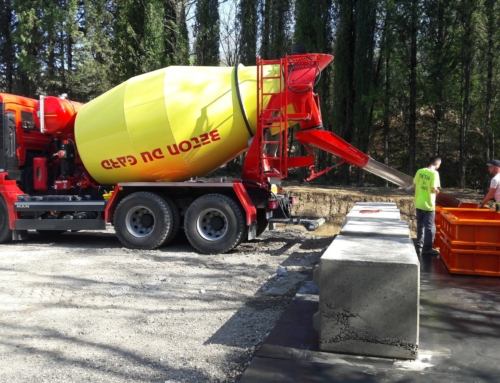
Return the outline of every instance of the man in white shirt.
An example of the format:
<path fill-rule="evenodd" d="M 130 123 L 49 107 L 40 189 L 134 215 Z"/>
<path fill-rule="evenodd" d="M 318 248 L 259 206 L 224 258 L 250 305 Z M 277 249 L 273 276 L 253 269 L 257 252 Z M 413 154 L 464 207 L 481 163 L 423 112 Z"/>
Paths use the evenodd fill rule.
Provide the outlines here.
<path fill-rule="evenodd" d="M 482 208 L 493 196 L 496 202 L 496 211 L 499 211 L 500 197 L 500 160 L 493 160 L 488 163 L 487 164 L 489 172 L 493 177 L 490 183 L 490 188 L 488 192 L 482 201 L 478 204 L 478 208 Z"/>

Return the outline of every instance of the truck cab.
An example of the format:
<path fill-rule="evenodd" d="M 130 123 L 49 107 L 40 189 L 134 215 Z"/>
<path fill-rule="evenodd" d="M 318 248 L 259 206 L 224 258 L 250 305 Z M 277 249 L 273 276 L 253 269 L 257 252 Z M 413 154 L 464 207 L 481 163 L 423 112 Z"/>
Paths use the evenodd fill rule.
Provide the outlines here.
<path fill-rule="evenodd" d="M 8 179 L 17 181 L 18 185 L 26 192 L 33 190 L 33 158 L 39 156 L 43 156 L 52 139 L 51 135 L 42 134 L 37 126 L 35 126 L 33 119 L 33 113 L 37 100 L 29 98 L 4 93 L 0 93 L 0 173 L 3 173 Z"/>

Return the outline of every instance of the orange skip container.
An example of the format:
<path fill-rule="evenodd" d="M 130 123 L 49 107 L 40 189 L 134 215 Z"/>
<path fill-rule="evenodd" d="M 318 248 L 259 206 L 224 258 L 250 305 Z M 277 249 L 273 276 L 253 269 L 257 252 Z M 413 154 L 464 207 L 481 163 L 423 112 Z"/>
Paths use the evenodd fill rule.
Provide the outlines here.
<path fill-rule="evenodd" d="M 440 248 L 441 257 L 451 274 L 481 275 L 486 276 L 500 276 L 500 214 L 490 209 L 480 209 L 442 208 L 440 212 L 440 232 L 438 241 Z"/>
<path fill-rule="evenodd" d="M 473 203 L 458 202 L 458 207 L 447 207 L 439 205 L 436 206 L 436 213 L 435 217 L 436 233 L 435 238 L 433 246 L 437 249 L 441 249 L 441 219 L 442 221 L 441 215 L 441 211 L 446 210 L 454 210 L 469 209 L 473 209 L 477 208 L 477 204 Z M 482 209 L 487 209 L 486 207 Z"/>

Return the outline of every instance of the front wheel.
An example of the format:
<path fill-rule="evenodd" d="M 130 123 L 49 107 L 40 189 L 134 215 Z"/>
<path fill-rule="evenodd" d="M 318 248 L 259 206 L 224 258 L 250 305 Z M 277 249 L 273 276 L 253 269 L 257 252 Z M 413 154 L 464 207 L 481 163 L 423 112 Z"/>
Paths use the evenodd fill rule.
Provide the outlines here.
<path fill-rule="evenodd" d="M 173 215 L 170 205 L 161 196 L 148 192 L 136 192 L 124 198 L 117 207 L 114 219 L 115 230 L 118 238 L 124 246 L 132 249 L 151 250 L 160 247 L 169 237 L 172 231 Z"/>
<path fill-rule="evenodd" d="M 10 228 L 9 221 L 9 217 L 8 212 L 7 205 L 5 201 L 1 195 L 0 196 L 0 243 L 6 243 L 12 240 L 12 232 Z"/>
<path fill-rule="evenodd" d="M 186 212 L 184 225 L 186 236 L 194 248 L 203 253 L 210 254 L 219 254 L 227 252 L 238 245 L 244 234 L 246 227 L 244 214 L 239 204 L 230 197 L 220 194 L 208 194 L 197 199 L 190 205 Z"/>

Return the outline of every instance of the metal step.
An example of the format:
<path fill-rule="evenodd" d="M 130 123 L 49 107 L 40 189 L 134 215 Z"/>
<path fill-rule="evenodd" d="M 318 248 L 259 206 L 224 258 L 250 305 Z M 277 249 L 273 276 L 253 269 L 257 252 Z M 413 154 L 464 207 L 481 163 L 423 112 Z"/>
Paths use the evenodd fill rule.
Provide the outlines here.
<path fill-rule="evenodd" d="M 15 230 L 106 230 L 106 225 L 103 219 L 99 219 L 29 219 L 19 219 L 14 221 Z"/>
<path fill-rule="evenodd" d="M 326 217 L 309 217 L 297 216 L 293 216 L 289 218 L 271 218 L 267 220 L 271 223 L 278 223 L 290 225 L 301 225 L 305 227 L 309 231 L 313 231 L 317 229 L 326 222 Z"/>

